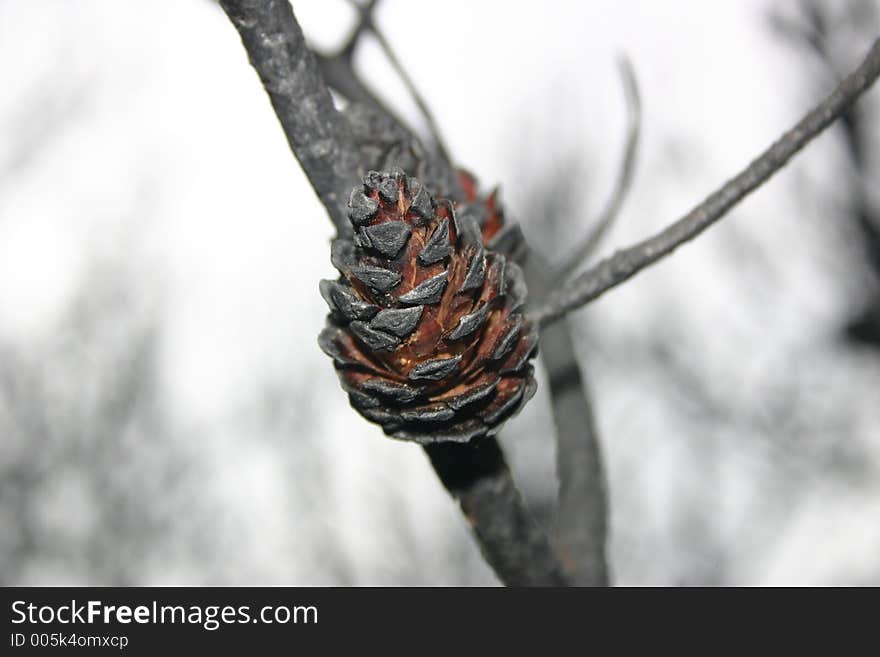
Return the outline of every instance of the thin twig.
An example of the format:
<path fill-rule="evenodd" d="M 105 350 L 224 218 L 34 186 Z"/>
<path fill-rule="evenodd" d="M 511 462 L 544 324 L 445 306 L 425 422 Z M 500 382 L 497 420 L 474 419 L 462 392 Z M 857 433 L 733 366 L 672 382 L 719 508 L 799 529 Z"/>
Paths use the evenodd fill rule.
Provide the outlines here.
<path fill-rule="evenodd" d="M 595 220 L 589 233 L 556 270 L 553 275 L 553 281 L 560 282 L 567 280 L 592 255 L 618 216 L 630 189 L 635 169 L 635 164 L 640 134 L 641 118 L 641 102 L 637 82 L 631 63 L 627 57 L 621 57 L 618 62 L 627 108 L 627 124 L 625 144 L 620 168 L 611 195 L 601 213 Z"/>
<path fill-rule="evenodd" d="M 287 0 L 220 0 L 220 4 L 238 31 L 253 66 L 256 70 L 269 96 L 291 148 L 340 233 L 351 230 L 347 217 L 347 192 L 355 178 L 358 155 L 348 124 L 336 109 L 313 53 L 307 47 L 302 31 Z"/>
<path fill-rule="evenodd" d="M 381 30 L 376 25 L 372 18 L 372 9 L 368 3 L 361 5 L 355 0 L 348 0 L 350 4 L 360 12 L 366 29 L 370 29 L 393 68 L 404 84 L 426 122 L 434 141 L 437 153 L 447 165 L 451 167 L 452 163 L 437 123 L 432 113 L 409 75 Z"/>
<path fill-rule="evenodd" d="M 845 143 L 854 169 L 853 190 L 850 195 L 847 214 L 851 222 L 857 226 L 862 238 L 866 269 L 874 284 L 869 286 L 862 307 L 855 316 L 848 320 L 844 330 L 847 339 L 859 344 L 880 347 L 880 296 L 877 284 L 880 280 L 880 208 L 872 201 L 869 187 L 872 182 L 869 116 L 873 107 L 861 103 L 850 107 L 841 115 L 841 125 Z M 839 79 L 842 66 L 836 54 L 840 50 L 834 47 L 842 40 L 853 38 L 852 30 L 836 30 L 830 27 L 833 15 L 828 4 L 823 4 L 815 0 L 805 0 L 799 3 L 801 22 L 786 18 L 781 12 L 770 14 L 774 26 L 783 35 L 804 44 L 817 56 L 823 66 L 834 79 Z M 859 13 L 859 27 L 876 26 L 880 15 L 874 2 L 869 0 L 851 4 L 847 9 Z"/>
<path fill-rule="evenodd" d="M 878 39 L 855 71 L 845 78 L 831 94 L 803 117 L 798 123 L 734 178 L 726 183 L 683 217 L 654 236 L 607 258 L 574 279 L 557 293 L 552 293 L 541 307 L 533 314 L 533 319 L 546 326 L 596 298 L 672 252 L 683 243 L 695 237 L 726 214 L 731 208 L 775 174 L 798 152 L 847 110 L 873 83 L 880 74 L 880 39 Z"/>
<path fill-rule="evenodd" d="M 367 0 L 362 4 L 357 3 L 353 0 L 349 0 L 349 3 L 353 5 L 358 15 L 358 20 L 350 36 L 342 50 L 349 60 L 353 59 L 354 50 L 365 32 L 374 30 L 373 16 L 377 10 L 380 0 Z"/>
<path fill-rule="evenodd" d="M 369 105 L 386 114 L 391 115 L 390 111 L 360 79 L 354 71 L 354 54 L 364 35 L 370 31 L 369 25 L 372 21 L 372 14 L 379 4 L 379 0 L 370 0 L 358 11 L 358 19 L 353 29 L 341 48 L 333 54 L 325 54 L 313 50 L 316 58 L 325 80 L 328 85 L 347 100 Z"/>

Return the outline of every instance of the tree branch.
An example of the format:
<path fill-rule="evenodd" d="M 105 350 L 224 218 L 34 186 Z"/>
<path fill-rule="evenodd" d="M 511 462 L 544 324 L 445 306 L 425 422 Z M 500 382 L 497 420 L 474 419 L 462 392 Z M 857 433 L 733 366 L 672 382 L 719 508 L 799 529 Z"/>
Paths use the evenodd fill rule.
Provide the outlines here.
<path fill-rule="evenodd" d="M 351 231 L 347 216 L 347 193 L 357 175 L 358 152 L 350 133 L 348 124 L 336 109 L 315 58 L 306 44 L 303 33 L 295 18 L 289 0 L 220 0 L 220 4 L 238 31 L 249 57 L 267 92 L 293 152 L 340 233 Z"/>
<path fill-rule="evenodd" d="M 533 315 L 533 319 L 546 326 L 596 298 L 672 252 L 680 245 L 695 237 L 726 214 L 729 210 L 783 167 L 790 159 L 841 115 L 869 88 L 880 74 L 880 39 L 878 39 L 855 71 L 845 78 L 833 92 L 740 173 L 721 187 L 683 217 L 653 237 L 616 253 L 577 277 L 557 293 L 553 293 Z"/>
<path fill-rule="evenodd" d="M 472 443 L 438 443 L 424 447 L 434 468 L 448 490 L 458 501 L 478 540 L 485 559 L 493 568 L 501 581 L 510 586 L 563 586 L 567 583 L 545 533 L 538 526 L 527 510 L 516 488 L 496 438 L 486 438 Z"/>
<path fill-rule="evenodd" d="M 610 578 L 606 553 L 608 530 L 608 500 L 603 462 L 590 391 L 584 370 L 579 366 L 570 327 L 564 321 L 545 329 L 541 342 L 543 362 L 547 371 L 554 421 L 557 432 L 556 467 L 559 484 L 556 520 L 556 544 L 564 569 L 574 585 L 582 586 L 609 586 Z"/>
<path fill-rule="evenodd" d="M 871 199 L 870 186 L 873 180 L 869 118 L 873 108 L 862 103 L 848 108 L 841 117 L 841 125 L 845 144 L 855 173 L 846 216 L 857 228 L 862 238 L 865 270 L 874 285 L 868 284 L 862 304 L 856 315 L 848 319 L 844 328 L 845 338 L 854 343 L 880 348 L 880 290 L 877 285 L 880 281 L 880 207 Z M 835 14 L 832 10 L 833 5 L 815 0 L 804 0 L 797 4 L 795 15 L 789 18 L 780 11 L 771 13 L 770 18 L 774 26 L 780 34 L 809 48 L 817 57 L 823 66 L 834 79 L 840 79 L 842 67 L 837 54 L 841 50 L 836 46 L 857 36 L 852 29 L 833 29 Z M 861 30 L 870 30 L 878 24 L 880 13 L 873 0 L 847 4 L 847 10 L 857 15 L 850 18 Z"/>
<path fill-rule="evenodd" d="M 266 89 L 292 149 L 340 233 L 350 231 L 346 208 L 347 192 L 356 181 L 358 169 L 364 155 L 358 151 L 346 118 L 336 110 L 315 56 L 306 46 L 302 31 L 287 0 L 220 0 L 223 8 L 238 30 L 251 61 Z M 485 558 L 504 583 L 510 585 L 563 585 L 567 583 L 546 535 L 530 515 L 516 488 L 503 454 L 495 438 L 466 444 L 437 444 L 426 448 L 434 468 L 446 487 L 458 500 L 471 525 Z M 457 176 L 447 162 L 448 171 L 441 172 L 454 181 Z"/>
<path fill-rule="evenodd" d="M 565 575 L 574 586 L 609 586 L 610 577 L 606 554 L 608 503 L 599 436 L 594 417 L 590 390 L 579 362 L 568 322 L 560 322 L 541 331 L 540 340 L 540 357 L 547 375 L 554 424 L 556 429 L 556 468 L 558 483 L 555 530 L 555 543 Z M 548 277 L 550 267 L 533 249 L 526 258 L 524 270 L 531 295 L 542 296 L 553 283 Z M 561 219 L 550 216 L 550 221 Z"/>

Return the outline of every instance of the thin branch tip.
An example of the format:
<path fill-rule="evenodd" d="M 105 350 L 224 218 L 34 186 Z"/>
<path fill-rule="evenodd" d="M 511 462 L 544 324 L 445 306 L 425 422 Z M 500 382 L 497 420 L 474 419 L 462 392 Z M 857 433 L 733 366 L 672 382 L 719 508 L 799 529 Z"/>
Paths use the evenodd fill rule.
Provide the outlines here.
<path fill-rule="evenodd" d="M 532 319 L 542 326 L 546 326 L 588 303 L 669 254 L 679 246 L 692 239 L 727 214 L 730 210 L 753 191 L 765 183 L 793 157 L 837 119 L 873 85 L 880 73 L 880 38 L 878 38 L 858 67 L 842 80 L 835 90 L 806 114 L 803 118 L 735 176 L 709 195 L 689 212 L 654 236 L 614 253 L 580 275 L 556 292 L 551 294 L 532 315 Z"/>
<path fill-rule="evenodd" d="M 636 75 L 630 59 L 623 53 L 617 56 L 617 65 L 621 80 L 627 112 L 626 132 L 620 166 L 610 196 L 601 212 L 592 223 L 592 228 L 580 243 L 575 246 L 569 255 L 550 277 L 554 283 L 561 283 L 566 280 L 593 255 L 603 239 L 619 216 L 624 202 L 629 193 L 634 176 L 641 129 L 641 102 Z"/>

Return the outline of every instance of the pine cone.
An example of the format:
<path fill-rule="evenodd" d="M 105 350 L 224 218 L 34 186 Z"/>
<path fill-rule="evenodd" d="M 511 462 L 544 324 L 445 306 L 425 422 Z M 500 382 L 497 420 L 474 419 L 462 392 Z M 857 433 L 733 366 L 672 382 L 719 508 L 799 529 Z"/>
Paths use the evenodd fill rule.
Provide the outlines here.
<path fill-rule="evenodd" d="M 350 219 L 355 228 L 354 238 L 334 241 L 331 261 L 342 274 L 337 281 L 321 281 L 321 292 L 332 311 L 318 341 L 321 347 L 333 360 L 353 406 L 366 418 L 381 425 L 389 436 L 425 443 L 466 440 L 492 434 L 534 394 L 533 366 L 528 361 L 536 352 L 537 331 L 520 313 L 527 291 L 519 267 L 500 253 L 484 248 L 480 224 L 471 214 L 457 212 L 449 201 L 436 201 L 421 182 L 396 169 L 390 173 L 370 172 L 350 194 Z"/>

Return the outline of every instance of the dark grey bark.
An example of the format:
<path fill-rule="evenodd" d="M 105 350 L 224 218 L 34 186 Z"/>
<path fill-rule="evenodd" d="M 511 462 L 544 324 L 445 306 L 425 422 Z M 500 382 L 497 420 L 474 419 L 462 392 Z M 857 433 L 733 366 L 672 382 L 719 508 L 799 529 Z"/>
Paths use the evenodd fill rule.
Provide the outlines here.
<path fill-rule="evenodd" d="M 570 328 L 566 320 L 542 329 L 540 357 L 547 375 L 553 419 L 556 430 L 556 469 L 558 485 L 554 543 L 564 571 L 570 583 L 577 586 L 608 586 L 611 581 L 607 557 L 607 534 L 608 500 L 599 434 L 594 419 L 592 397 L 576 351 Z M 549 278 L 551 269 L 536 253 L 530 253 L 524 269 L 532 296 L 542 297 L 553 283 Z"/>
<path fill-rule="evenodd" d="M 559 483 L 556 524 L 556 545 L 563 567 L 573 584 L 584 586 L 608 586 L 610 581 L 607 553 L 608 496 L 601 449 L 586 374 L 579 365 L 570 328 L 564 321 L 544 330 L 542 337 L 542 357 L 548 376 L 554 421 L 557 432 L 556 464 Z"/>
<path fill-rule="evenodd" d="M 504 583 L 511 586 L 565 586 L 567 581 L 545 533 L 539 527 L 526 509 L 507 466 L 502 452 L 496 438 L 487 438 L 470 444 L 438 443 L 425 448 L 435 470 L 448 490 L 459 502 L 462 510 L 479 541 L 484 556 Z"/>

